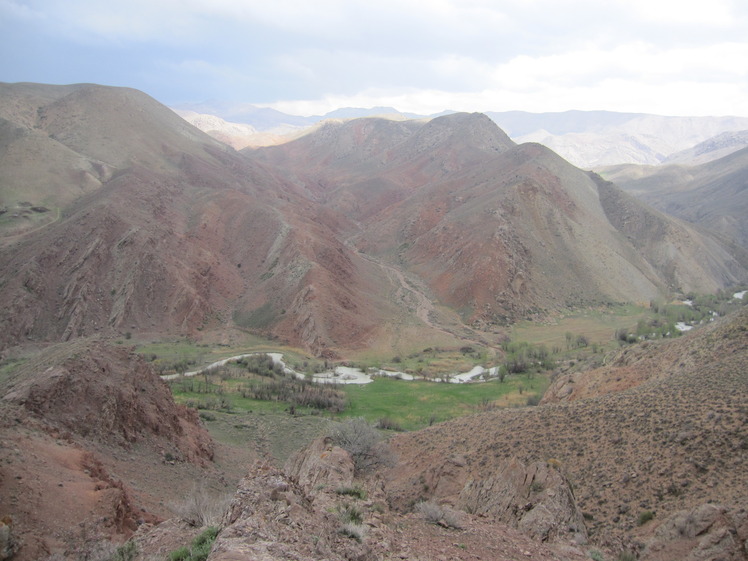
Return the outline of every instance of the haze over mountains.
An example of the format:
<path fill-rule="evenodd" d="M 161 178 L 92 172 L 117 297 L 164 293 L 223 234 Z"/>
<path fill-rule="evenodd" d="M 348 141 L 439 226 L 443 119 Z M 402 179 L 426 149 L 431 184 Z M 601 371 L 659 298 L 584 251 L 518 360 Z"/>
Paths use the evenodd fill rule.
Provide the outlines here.
<path fill-rule="evenodd" d="M 575 165 L 587 169 L 608 165 L 629 163 L 652 165 L 663 163 L 697 164 L 721 157 L 746 145 L 745 132 L 748 128 L 748 119 L 737 117 L 684 117 L 598 111 L 571 111 L 552 113 L 531 113 L 520 111 L 493 112 L 488 110 L 486 114 L 516 142 L 538 142 L 547 146 Z M 190 107 L 191 112 L 180 108 L 175 110 L 193 124 L 207 132 L 214 131 L 218 137 L 238 148 L 278 144 L 310 131 L 319 123 L 327 119 L 346 119 L 385 115 L 389 119 L 424 119 L 449 114 L 449 110 L 432 116 L 402 113 L 391 107 L 359 108 L 340 109 L 321 116 L 304 117 L 289 115 L 267 108 L 260 108 L 248 105 L 235 108 L 218 105 L 203 104 Z M 209 116 L 215 120 L 214 114 L 228 122 L 207 126 L 199 121 Z M 250 124 L 260 132 L 237 132 L 237 123 Z M 204 115 L 199 117 L 194 111 Z"/>
<path fill-rule="evenodd" d="M 323 355 L 393 337 L 390 326 L 405 313 L 408 323 L 435 332 L 427 307 L 439 306 L 463 325 L 494 325 L 571 306 L 630 301 L 645 302 L 665 293 L 714 290 L 745 280 L 746 270 L 728 245 L 627 197 L 618 188 L 577 169 L 542 145 L 513 143 L 486 115 L 452 114 L 428 121 L 368 119 L 326 123 L 312 134 L 280 146 L 238 153 L 190 126 L 171 111 L 138 91 L 87 85 L 59 87 L 22 84 L 3 86 L 4 174 L 2 205 L 11 210 L 18 203 L 58 210 L 53 223 L 33 223 L 27 209 L 5 214 L 8 232 L 0 258 L 4 277 L 2 342 L 66 339 L 110 329 L 191 332 L 197 329 L 237 325 L 270 333 Z M 392 299 L 397 292 L 412 303 L 404 308 Z"/>

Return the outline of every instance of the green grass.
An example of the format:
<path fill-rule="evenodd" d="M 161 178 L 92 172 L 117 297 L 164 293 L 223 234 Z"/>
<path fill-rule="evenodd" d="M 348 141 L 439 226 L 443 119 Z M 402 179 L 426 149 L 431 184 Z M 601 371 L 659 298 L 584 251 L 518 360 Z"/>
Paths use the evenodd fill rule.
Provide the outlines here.
<path fill-rule="evenodd" d="M 528 396 L 543 393 L 549 383 L 547 375 L 535 375 L 530 379 L 525 375 L 508 376 L 503 383 L 496 380 L 483 383 L 456 384 L 421 381 L 405 381 L 388 378 L 378 378 L 366 385 L 348 385 L 343 388 L 349 397 L 349 407 L 339 416 L 364 417 L 372 423 L 385 416 L 408 430 L 421 428 L 433 421 L 437 422 L 482 411 L 492 407 L 507 407 L 525 404 Z"/>
<path fill-rule="evenodd" d="M 334 413 L 296 406 L 296 415 L 315 415 L 330 418 L 363 417 L 373 423 L 384 417 L 407 430 L 417 429 L 433 423 L 498 407 L 525 406 L 529 397 L 542 395 L 549 382 L 546 374 L 522 375 L 508 375 L 504 382 L 494 380 L 483 383 L 455 384 L 423 381 L 405 381 L 392 378 L 376 378 L 372 383 L 363 385 L 350 384 L 337 387 L 347 395 L 348 405 L 342 413 Z M 287 413 L 290 409 L 290 404 L 282 401 L 268 401 L 246 398 L 236 391 L 241 384 L 266 382 L 261 377 L 221 380 L 216 376 L 209 376 L 208 393 L 204 389 L 206 384 L 202 375 L 183 381 L 177 381 L 170 383 L 176 402 L 203 409 L 227 410 L 237 414 L 251 413 L 264 415 Z M 186 391 L 191 385 L 194 391 Z"/>

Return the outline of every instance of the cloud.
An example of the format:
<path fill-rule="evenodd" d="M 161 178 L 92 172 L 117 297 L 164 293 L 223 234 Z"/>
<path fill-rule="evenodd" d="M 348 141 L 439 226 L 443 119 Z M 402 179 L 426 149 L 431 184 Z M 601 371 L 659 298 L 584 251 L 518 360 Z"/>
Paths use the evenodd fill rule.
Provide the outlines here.
<path fill-rule="evenodd" d="M 745 84 L 748 7 L 740 0 L 616 0 L 604 3 L 597 0 L 405 0 L 318 0 L 131 0 L 125 4 L 91 0 L 0 0 L 0 36 L 13 56 L 0 73 L 0 79 L 46 81 L 45 76 L 94 82 L 113 79 L 144 90 L 165 102 L 224 98 L 285 107 L 323 107 L 332 103 L 389 105 L 424 113 L 426 107 L 480 109 L 574 106 L 595 102 L 598 108 L 663 106 L 675 83 L 710 97 L 678 96 L 670 102 L 697 111 L 735 111 L 745 105 L 739 101 L 725 109 L 724 99 L 737 99 Z"/>

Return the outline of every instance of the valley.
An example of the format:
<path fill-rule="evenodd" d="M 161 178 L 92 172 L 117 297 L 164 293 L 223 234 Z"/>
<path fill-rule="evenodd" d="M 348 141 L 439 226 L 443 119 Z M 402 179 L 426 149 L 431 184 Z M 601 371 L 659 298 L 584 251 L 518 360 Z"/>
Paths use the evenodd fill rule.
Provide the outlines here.
<path fill-rule="evenodd" d="M 675 559 L 744 561 L 748 541 L 746 397 L 748 259 L 745 244 L 745 155 L 740 134 L 714 142 L 715 159 L 690 167 L 664 167 L 651 173 L 628 166 L 592 172 L 577 168 L 545 145 L 516 142 L 485 113 L 449 113 L 429 119 L 358 118 L 325 120 L 290 142 L 239 150 L 193 126 L 141 91 L 88 84 L 63 86 L 0 83 L 0 485 L 0 560 L 183 561 L 191 548 L 203 548 L 201 561 L 442 559 L 671 561 Z M 587 115 L 580 119 L 621 119 L 630 126 L 692 126 L 693 139 L 662 139 L 673 151 L 701 143 L 707 128 L 737 126 L 731 121 L 670 121 L 633 116 Z"/>

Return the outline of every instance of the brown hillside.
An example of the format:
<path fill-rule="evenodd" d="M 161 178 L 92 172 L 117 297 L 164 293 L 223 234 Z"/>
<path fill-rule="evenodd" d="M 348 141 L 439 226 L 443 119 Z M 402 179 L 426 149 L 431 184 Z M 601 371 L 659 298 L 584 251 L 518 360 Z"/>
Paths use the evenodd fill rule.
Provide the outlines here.
<path fill-rule="evenodd" d="M 205 469 L 213 458 L 213 441 L 199 423 L 195 412 L 174 403 L 168 388 L 147 363 L 130 349 L 82 338 L 74 342 L 55 345 L 13 366 L 5 366 L 0 399 L 0 491 L 4 516 L 11 515 L 14 540 L 20 547 L 14 559 L 18 561 L 40 559 L 53 553 L 93 554 L 102 540 L 120 541 L 130 536 L 142 524 L 159 520 L 150 509 L 181 488 L 179 469 L 164 463 L 167 458 Z M 113 472 L 127 469 L 117 459 L 128 458 L 138 476 L 124 481 Z M 155 491 L 149 488 L 152 479 L 159 480 Z M 149 509 L 142 508 L 142 500 L 147 500 Z"/>
<path fill-rule="evenodd" d="M 744 309 L 688 336 L 620 356 L 621 364 L 591 373 L 592 382 L 578 382 L 589 390 L 576 400 L 513 410 L 497 411 L 445 423 L 424 430 L 395 437 L 391 442 L 399 457 L 398 466 L 392 470 L 388 491 L 392 500 L 402 505 L 434 496 L 466 508 L 469 486 L 488 481 L 514 458 L 527 464 L 538 461 L 558 466 L 570 480 L 592 542 L 618 551 L 625 544 L 636 549 L 638 541 L 646 541 L 660 522 L 676 512 L 691 509 L 708 502 L 734 506 L 745 505 L 748 476 L 744 468 L 748 443 L 745 394 L 748 387 L 748 310 Z M 654 522 L 639 527 L 638 518 L 643 511 L 654 512 Z M 616 382 L 624 391 L 599 394 L 616 388 Z M 595 392 L 598 396 L 580 399 Z M 624 383 L 631 376 L 636 382 Z"/>
<path fill-rule="evenodd" d="M 515 146 L 490 120 L 481 115 L 454 114 L 417 126 L 368 118 L 329 126 L 294 142 L 247 154 L 282 167 L 290 177 L 330 209 L 354 219 L 343 226 L 343 232 L 359 250 L 419 276 L 442 303 L 460 311 L 464 320 L 496 322 L 563 307 L 610 301 L 645 301 L 664 290 L 710 291 L 743 278 L 745 269 L 715 241 L 632 200 L 626 204 L 626 217 L 615 209 L 622 195 L 614 187 L 600 184 L 540 145 Z M 631 235 L 630 221 L 648 220 L 656 215 L 657 228 L 649 228 L 637 238 Z M 382 131 L 398 130 L 389 144 L 381 141 Z M 706 251 L 711 257 L 705 262 L 701 257 Z"/>
<path fill-rule="evenodd" d="M 30 223 L 25 213 L 6 212 L 0 261 L 4 276 L 1 342 L 11 344 L 24 340 L 53 341 L 112 330 L 174 332 L 194 335 L 199 327 L 239 326 L 275 334 L 320 354 L 327 348 L 359 346 L 376 336 L 379 320 L 392 309 L 382 299 L 388 278 L 336 240 L 339 219 L 315 208 L 298 189 L 261 164 L 250 162 L 188 125 L 175 114 L 138 91 L 85 85 L 66 87 L 5 84 L 2 114 L 12 120 L 4 148 L 14 176 L 24 189 L 4 185 L 0 195 L 8 208 L 29 200 L 29 205 L 48 204 L 51 222 Z M 58 153 L 47 173 L 37 174 L 41 158 Z M 58 175 L 65 180 L 47 185 L 50 175 Z"/>

